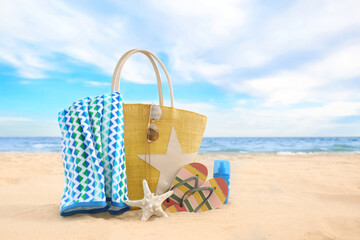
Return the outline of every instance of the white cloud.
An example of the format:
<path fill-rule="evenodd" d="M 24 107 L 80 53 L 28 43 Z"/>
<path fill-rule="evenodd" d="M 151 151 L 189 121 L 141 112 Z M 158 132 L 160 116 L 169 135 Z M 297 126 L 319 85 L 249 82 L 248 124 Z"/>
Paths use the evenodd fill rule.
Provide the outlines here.
<path fill-rule="evenodd" d="M 329 55 L 317 62 L 307 64 L 307 65 L 303 70 L 307 72 L 310 76 L 318 77 L 325 81 L 324 79 L 328 79 L 334 81 L 341 79 L 346 79 L 360 76 L 360 44 L 357 43 L 349 46 L 345 46 L 342 48 L 334 52 L 329 52 Z"/>
<path fill-rule="evenodd" d="M 358 12 L 360 6 L 360 2 L 351 0 L 347 1 L 320 1 L 303 0 L 299 1 L 293 1 L 285 11 L 274 11 L 273 15 L 259 19 L 256 18 L 257 22 L 252 26 L 254 30 L 248 32 L 244 38 L 240 40 L 233 51 L 234 58 L 232 59 L 237 66 L 241 68 L 246 67 L 254 67 L 263 65 L 273 60 L 282 55 L 295 52 L 313 51 L 325 53 L 332 49 L 339 39 L 343 38 L 343 41 L 347 41 L 346 36 L 350 33 L 355 33 L 360 26 L 360 18 Z M 356 42 L 353 35 L 352 40 Z M 359 40 L 359 35 L 355 37 Z"/>
<path fill-rule="evenodd" d="M 232 30 L 236 30 L 240 26 L 242 26 L 245 22 L 246 13 L 242 7 L 245 5 L 245 1 L 237 0 L 222 1 L 220 0 L 199 0 L 195 1 L 191 0 L 185 0 L 180 2 L 163 0 L 161 1 L 151 1 L 151 6 L 149 3 L 148 7 L 155 12 L 160 14 L 167 21 L 163 23 L 170 31 L 171 36 L 177 37 L 176 39 L 182 40 L 186 37 L 188 43 L 193 44 L 202 48 L 207 47 L 214 46 L 219 39 L 226 39 L 227 37 L 231 37 Z"/>
<path fill-rule="evenodd" d="M 203 111 L 204 114 L 208 116 L 208 122 L 205 135 L 214 137 L 225 136 L 239 137 L 240 136 L 265 137 L 280 136 L 278 137 L 297 136 L 358 136 L 360 129 L 360 125 L 357 123 L 343 125 L 336 122 L 337 118 L 360 115 L 360 102 L 334 102 L 320 107 L 308 107 L 294 109 L 286 108 L 287 109 L 271 107 L 272 108 L 258 106 L 253 108 L 246 108 L 242 106 L 230 109 L 226 108 L 217 108 Z"/>
<path fill-rule="evenodd" d="M 147 46 L 168 53 L 174 74 L 185 80 L 197 81 L 199 75 L 210 82 L 225 87 L 231 82 L 239 81 L 232 73 L 248 67 L 260 67 L 282 55 L 294 52 L 313 50 L 325 53 L 334 50 L 328 48 L 328 40 L 334 37 L 334 41 L 342 34 L 349 34 L 360 27 L 360 18 L 357 13 L 360 4 L 355 1 L 295 1 L 284 10 L 264 5 L 265 15 L 255 3 L 242 0 L 220 1 L 188 0 L 180 2 L 168 1 L 148 1 L 140 7 L 134 7 L 129 3 L 115 3 L 119 9 L 127 8 L 126 15 L 101 14 L 93 15 L 82 8 L 69 4 L 53 1 L 46 2 L 17 0 L 3 2 L 0 12 L 0 31 L 2 38 L 0 59 L 11 64 L 17 68 L 21 76 L 31 78 L 46 77 L 46 70 L 61 70 L 61 65 L 54 64 L 49 59 L 55 54 L 63 54 L 77 60 L 97 66 L 108 74 L 112 73 L 116 61 L 125 50 L 135 47 Z M 126 80 L 138 83 L 152 83 L 153 71 L 145 58 L 137 58 L 136 62 L 130 61 L 124 71 Z M 143 24 L 143 28 L 138 28 L 137 24 Z"/>
<path fill-rule="evenodd" d="M 167 42 L 171 47 L 170 54 L 176 72 L 186 79 L 193 79 L 194 74 L 202 75 L 211 82 L 225 87 L 229 81 L 234 81 L 233 76 L 227 81 L 223 81 L 224 75 L 238 69 L 260 67 L 283 55 L 305 51 L 312 51 L 326 54 L 329 50 L 333 51 L 342 35 L 355 34 L 360 25 L 360 18 L 358 12 L 360 2 L 352 1 L 305 1 L 293 1 L 285 10 L 262 6 L 267 12 L 262 13 L 260 8 L 254 3 L 246 1 L 206 1 L 206 5 L 201 1 L 187 1 L 177 2 L 167 1 L 153 2 L 150 8 L 150 12 L 159 16 L 154 18 Z M 215 70 L 224 66 L 230 66 L 225 72 L 220 71 L 219 76 L 213 76 L 212 71 L 202 70 L 203 62 Z M 352 41 L 360 40 L 359 36 L 352 36 Z M 343 38 L 346 44 L 347 38 Z"/>
<path fill-rule="evenodd" d="M 360 77 L 360 45 L 351 45 L 331 53 L 324 58 L 316 61 L 307 63 L 294 70 L 280 71 L 272 75 L 260 78 L 251 79 L 238 83 L 234 82 L 230 85 L 239 92 L 246 92 L 266 100 L 266 104 L 291 104 L 305 102 L 324 102 L 343 100 L 352 100 L 359 99 L 358 92 L 360 85 L 351 87 L 347 86 L 343 86 L 349 78 L 351 83 L 356 82 L 351 78 Z"/>
<path fill-rule="evenodd" d="M 238 101 L 237 100 L 237 104 L 242 105 L 244 105 L 248 103 L 248 100 L 243 99 Z"/>
<path fill-rule="evenodd" d="M 63 71 L 65 66 L 62 62 L 57 60 L 57 55 L 65 56 L 80 62 L 95 65 L 108 74 L 111 74 L 120 55 L 137 43 L 137 40 L 128 38 L 129 31 L 124 24 L 124 20 L 122 16 L 106 16 L 98 15 L 95 17 L 89 15 L 81 9 L 76 9 L 58 1 L 32 1 L 18 0 L 14 1 L 10 0 L 1 2 L 0 15 L 0 33 L 1 37 L 0 48 L 0 61 L 7 63 L 13 66 L 17 69 L 20 76 L 26 78 L 42 78 L 47 76 L 46 72 L 50 70 Z M 133 73 L 135 69 L 128 65 L 126 68 L 130 75 L 129 80 L 143 82 L 149 72 Z M 140 61 L 140 67 L 143 67 L 143 61 Z"/>
<path fill-rule="evenodd" d="M 296 109 L 292 109 L 289 113 L 294 115 L 297 116 L 301 116 L 301 120 L 306 119 L 315 119 L 320 120 L 333 119 L 339 117 L 349 116 L 360 115 L 360 102 L 346 102 L 342 101 L 340 102 L 333 102 L 323 106 L 319 107 L 312 107 Z"/>
<path fill-rule="evenodd" d="M 180 103 L 175 106 L 209 115 L 208 136 L 265 136 L 318 135 L 331 130 L 335 132 L 339 126 L 331 121 L 339 117 L 359 114 L 360 68 L 360 26 L 360 1 L 320 1 L 300 0 L 287 3 L 286 7 L 278 8 L 275 2 L 258 6 L 256 2 L 243 0 L 237 1 L 223 1 L 187 0 L 179 2 L 173 1 L 147 1 L 142 4 L 129 2 L 116 2 L 110 14 L 78 7 L 72 2 L 8 0 L 1 3 L 0 12 L 0 61 L 16 68 L 20 77 L 28 78 L 20 83 L 27 84 L 31 78 L 47 77 L 47 71 L 62 71 L 67 66 L 58 60 L 58 56 L 72 59 L 74 64 L 92 64 L 111 76 L 117 60 L 126 50 L 136 47 L 147 48 L 155 52 L 165 52 L 169 59 L 168 65 L 175 83 L 183 81 L 206 81 L 236 93 L 245 93 L 256 100 L 234 100 L 239 108 L 219 108 L 206 103 Z M 144 56 L 134 56 L 125 66 L 123 79 L 140 84 L 157 83 L 151 65 Z M 110 84 L 94 81 L 86 81 L 87 85 L 98 86 Z M 322 107 L 301 107 L 302 103 L 318 103 Z M 360 128 L 351 125 L 358 134 Z M 254 107 L 248 109 L 248 102 Z M 296 109 L 292 104 L 300 104 Z"/>
<path fill-rule="evenodd" d="M 83 82 L 87 85 L 98 87 L 96 86 L 110 86 L 111 84 L 107 82 L 91 81 L 85 81 Z"/>
<path fill-rule="evenodd" d="M 238 38 L 239 34 L 239 30 L 245 26 L 247 18 L 245 6 L 248 6 L 247 1 L 222 1 L 214 0 L 210 1 L 198 0 L 197 1 L 187 0 L 179 2 L 162 0 L 164 1 L 152 1 L 147 5 L 151 14 L 158 16 L 153 18 L 154 24 L 158 25 L 156 32 L 162 35 L 166 42 L 164 42 L 172 62 L 173 70 L 181 79 L 196 81 L 194 74 L 199 74 L 205 77 L 210 81 L 215 78 L 233 72 L 233 62 L 222 62 L 224 59 L 221 52 L 224 49 L 227 53 L 229 49 L 227 44 L 230 40 Z M 210 60 L 206 55 L 210 52 L 214 53 Z"/>

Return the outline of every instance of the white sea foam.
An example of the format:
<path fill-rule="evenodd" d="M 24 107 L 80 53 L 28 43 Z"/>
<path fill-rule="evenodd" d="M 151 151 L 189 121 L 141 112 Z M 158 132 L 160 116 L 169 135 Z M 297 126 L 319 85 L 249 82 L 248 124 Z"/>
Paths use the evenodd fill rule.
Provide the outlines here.
<path fill-rule="evenodd" d="M 240 153 L 245 154 L 250 152 L 247 151 L 238 151 L 238 153 Z"/>
<path fill-rule="evenodd" d="M 32 147 L 39 149 L 52 147 L 56 147 L 59 145 L 57 144 L 33 144 Z"/>
<path fill-rule="evenodd" d="M 204 153 L 239 153 L 243 154 L 260 153 L 269 153 L 281 155 L 298 155 L 315 154 L 338 153 L 360 154 L 360 137 L 331 137 L 327 138 L 323 137 L 301 138 L 209 138 L 205 137 L 202 142 L 199 152 Z M 4 137 L 0 139 L 0 152 L 4 151 L 35 152 L 44 152 L 48 151 L 53 152 L 61 152 L 61 138 L 55 137 L 16 138 L 8 138 Z"/>
<path fill-rule="evenodd" d="M 339 153 L 358 153 L 360 150 L 360 137 L 317 137 L 271 138 L 207 138 L 205 137 L 202 142 L 200 152 L 221 152 L 254 153 L 271 153 L 281 155 L 299 155 L 314 154 Z"/>
<path fill-rule="evenodd" d="M 313 153 L 309 152 L 293 152 L 285 151 L 283 152 L 278 152 L 275 154 L 280 155 L 303 155 L 316 154 L 312 152 Z"/>
<path fill-rule="evenodd" d="M 341 152 L 329 152 L 331 151 L 325 152 L 288 152 L 284 151 L 286 152 L 276 152 L 277 155 L 308 155 L 325 154 L 359 154 L 360 152 L 360 151 L 346 152 L 345 151 Z"/>

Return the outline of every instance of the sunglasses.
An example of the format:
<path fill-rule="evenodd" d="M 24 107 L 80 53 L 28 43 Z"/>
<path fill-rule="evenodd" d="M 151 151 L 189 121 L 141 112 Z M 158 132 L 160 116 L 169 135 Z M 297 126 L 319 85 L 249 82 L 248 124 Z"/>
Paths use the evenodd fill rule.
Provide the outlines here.
<path fill-rule="evenodd" d="M 155 142 L 159 137 L 159 131 L 158 127 L 154 124 L 150 123 L 153 122 L 159 121 L 162 115 L 162 111 L 159 105 L 153 104 L 151 104 L 150 107 L 150 111 L 148 124 L 147 137 L 147 141 L 150 142 Z"/>

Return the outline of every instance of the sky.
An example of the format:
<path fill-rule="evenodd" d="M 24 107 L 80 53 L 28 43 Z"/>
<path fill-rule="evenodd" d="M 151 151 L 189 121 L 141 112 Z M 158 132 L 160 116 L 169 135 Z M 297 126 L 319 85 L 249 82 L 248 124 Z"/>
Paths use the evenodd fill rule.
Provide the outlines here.
<path fill-rule="evenodd" d="M 57 113 L 81 98 L 109 93 L 113 70 L 119 58 L 127 51 L 134 48 L 148 49 L 156 54 L 165 64 L 171 76 L 174 91 L 175 107 L 194 111 L 207 115 L 208 121 L 205 136 L 212 137 L 360 136 L 360 1 L 336 0 L 261 1 L 233 0 L 190 0 L 174 1 L 158 0 L 136 1 L 92 1 L 2 0 L 0 4 L 0 137 L 19 136 L 61 136 L 57 121 Z M 145 56 L 136 53 L 125 66 L 120 88 L 125 103 L 158 103 L 158 96 L 156 82 L 151 65 Z M 165 105 L 170 105 L 166 80 L 163 85 Z"/>

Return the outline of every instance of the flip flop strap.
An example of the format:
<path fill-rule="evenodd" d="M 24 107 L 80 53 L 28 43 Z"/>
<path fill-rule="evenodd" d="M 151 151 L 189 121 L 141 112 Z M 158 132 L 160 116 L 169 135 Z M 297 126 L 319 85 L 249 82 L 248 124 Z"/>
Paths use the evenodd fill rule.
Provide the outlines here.
<path fill-rule="evenodd" d="M 194 188 L 186 192 L 183 196 L 180 202 L 180 206 L 182 206 L 183 205 L 184 197 L 189 193 L 199 192 L 205 190 L 211 191 L 210 192 L 210 194 L 200 203 L 198 207 L 194 209 L 195 214 L 206 202 L 211 196 L 213 194 L 214 188 L 210 187 L 200 187 L 198 188 Z"/>
<path fill-rule="evenodd" d="M 197 188 L 198 186 L 199 179 L 198 176 L 193 176 L 191 177 L 181 181 L 169 189 L 172 190 L 182 185 L 183 185 L 188 182 L 194 179 L 195 179 L 195 184 L 194 188 Z"/>

